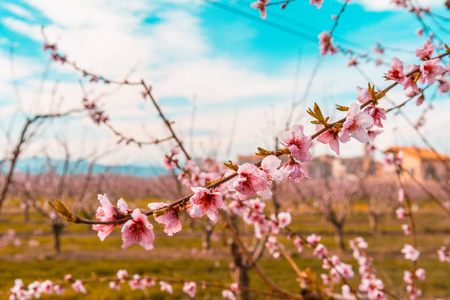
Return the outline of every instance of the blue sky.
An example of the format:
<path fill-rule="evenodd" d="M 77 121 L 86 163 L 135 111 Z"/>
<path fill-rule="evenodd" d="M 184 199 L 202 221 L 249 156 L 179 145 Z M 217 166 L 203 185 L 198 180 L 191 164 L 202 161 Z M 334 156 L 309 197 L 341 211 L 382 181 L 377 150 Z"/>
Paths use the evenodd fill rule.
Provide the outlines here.
<path fill-rule="evenodd" d="M 310 123 L 303 111 L 317 101 L 327 113 L 339 117 L 333 104 L 347 105 L 356 99 L 356 85 L 367 86 L 367 81 L 358 70 L 345 67 L 348 59 L 340 54 L 319 58 L 317 35 L 333 26 L 332 15 L 336 15 L 342 7 L 342 1 L 326 0 L 320 10 L 305 1 L 291 2 L 284 11 L 278 6 L 269 6 L 267 20 L 261 20 L 258 11 L 250 8 L 251 1 L 242 0 L 210 2 L 181 0 L 163 1 L 101 1 L 35 0 L 7 1 L 0 2 L 0 86 L 1 134 L 6 135 L 11 121 L 20 124 L 22 115 L 79 107 L 82 94 L 78 81 L 80 76 L 68 67 L 52 64 L 44 80 L 43 75 L 49 54 L 42 51 L 41 25 L 46 25 L 46 35 L 68 57 L 87 69 L 108 77 L 122 78 L 132 70 L 130 79 L 145 79 L 152 84 L 154 93 L 169 117 L 175 121 L 175 128 L 198 155 L 216 150 L 221 160 L 253 152 L 258 146 L 271 147 L 274 135 L 283 129 L 293 99 L 298 101 L 302 96 L 318 59 L 321 63 L 308 96 L 295 111 L 295 122 Z M 348 5 L 334 33 L 336 44 L 378 57 L 371 50 L 379 39 L 383 45 L 406 51 L 387 51 L 382 57 L 387 64 L 394 55 L 409 63 L 417 63 L 412 52 L 423 45 L 424 38 L 418 38 L 414 32 L 421 26 L 410 13 L 395 8 L 386 0 L 375 1 L 359 0 Z M 85 81 L 84 85 L 90 97 L 100 97 L 99 105 L 107 111 L 113 125 L 125 133 L 141 139 L 165 137 L 167 133 L 150 104 L 142 102 L 139 89 L 129 87 L 119 88 L 93 84 Z M 48 147 L 47 152 L 58 155 L 57 138 L 67 141 L 79 156 L 86 155 L 86 145 L 91 141 L 100 151 L 117 146 L 115 137 L 105 129 L 94 125 L 85 116 L 52 122 L 26 151 L 30 157 Z M 449 107 L 448 101 L 439 97 L 433 102 L 442 108 L 428 113 L 425 131 L 441 152 L 450 152 L 450 142 L 441 140 L 438 133 L 449 122 L 438 112 Z M 393 115 L 379 144 L 382 149 L 394 144 L 421 145 L 415 134 Z M 110 163 L 160 159 L 166 148 L 160 146 L 143 149 L 131 146 L 119 149 Z M 380 87 L 388 85 L 382 78 L 388 67 L 361 62 L 359 68 Z M 449 17 L 449 13 L 442 8 L 442 0 L 419 1 L 433 8 L 436 13 Z M 350 156 L 362 152 L 358 142 L 347 145 L 343 152 Z M 419 117 L 424 107 L 407 107 L 413 121 Z M 399 88 L 390 96 L 396 103 L 405 98 Z M 318 145 L 315 150 L 318 154 L 329 153 L 327 147 Z M 21 102 L 15 96 L 13 78 L 17 81 Z M 231 153 L 225 153 L 231 134 L 233 145 Z M 447 41 L 450 34 L 440 31 L 440 37 Z M 308 134 L 313 134 L 313 126 L 307 125 Z M 12 64 L 9 56 L 11 47 L 14 54 Z"/>

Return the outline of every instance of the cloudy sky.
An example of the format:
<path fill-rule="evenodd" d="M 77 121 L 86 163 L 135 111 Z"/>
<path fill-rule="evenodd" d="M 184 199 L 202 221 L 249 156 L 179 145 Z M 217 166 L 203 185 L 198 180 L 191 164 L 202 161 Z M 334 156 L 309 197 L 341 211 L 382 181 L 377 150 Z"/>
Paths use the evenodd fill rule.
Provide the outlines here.
<path fill-rule="evenodd" d="M 140 87 L 121 87 L 92 83 L 68 66 L 49 62 L 49 53 L 42 51 L 41 25 L 49 42 L 57 44 L 59 52 L 81 67 L 108 78 L 139 81 L 144 79 L 151 84 L 154 95 L 189 149 L 197 156 L 216 155 L 223 160 L 234 159 L 236 155 L 253 153 L 258 146 L 272 149 L 275 135 L 284 128 L 291 114 L 293 122 L 305 124 L 308 135 L 314 130 L 304 110 L 316 101 L 331 118 L 340 118 L 341 114 L 334 109 L 335 104 L 349 105 L 357 95 L 356 86 L 367 86 L 368 79 L 382 89 L 389 84 L 382 79 L 388 65 L 377 66 L 360 58 L 358 68 L 347 68 L 348 57 L 341 54 L 319 57 L 317 35 L 325 30 L 330 30 L 334 22 L 331 17 L 340 11 L 343 1 L 325 0 L 320 11 L 306 0 L 292 2 L 283 10 L 278 6 L 269 6 L 266 20 L 260 19 L 258 11 L 250 8 L 251 0 L 217 1 L 198 0 L 132 1 L 4 0 L 0 4 L 0 150 L 4 156 L 28 116 L 38 113 L 61 111 L 81 107 L 84 89 L 91 99 L 98 99 L 98 105 L 107 112 L 113 126 L 125 134 L 143 140 L 166 137 L 168 133 L 151 104 L 142 100 Z M 389 1 L 354 0 L 347 7 L 334 34 L 336 44 L 383 60 L 387 65 L 395 55 L 407 63 L 418 63 L 414 56 L 414 49 L 422 47 L 425 37 L 418 38 L 414 31 L 423 27 L 412 14 L 394 7 Z M 28 156 L 47 154 L 57 157 L 62 155 L 61 140 L 68 144 L 74 157 L 85 157 L 114 149 L 102 162 L 114 164 L 147 161 L 159 161 L 171 144 L 144 147 L 117 145 L 117 139 L 107 128 L 96 126 L 84 113 L 75 116 L 43 124 L 24 154 Z M 426 125 L 421 129 L 440 151 L 450 154 L 450 139 L 442 139 L 442 134 L 450 134 L 449 123 L 443 111 L 448 111 L 450 104 L 432 88 L 426 92 L 426 102 L 418 108 L 412 103 L 405 110 L 412 122 L 416 121 L 430 102 L 434 108 L 426 113 Z M 423 145 L 402 115 L 391 115 L 386 123 L 385 132 L 376 143 L 381 148 L 397 145 Z M 450 12 L 443 7 L 444 1 L 424 1 L 420 4 L 430 6 L 437 15 L 426 20 L 444 42 L 450 40 L 448 32 L 439 29 L 437 22 L 448 28 L 449 23 L 439 16 L 450 17 Z M 363 150 L 359 142 L 349 142 L 342 150 L 346 156 L 358 155 Z M 405 99 L 402 89 L 395 89 L 388 95 L 391 101 L 398 103 Z M 385 48 L 385 55 L 380 56 L 372 51 L 378 40 Z M 314 150 L 316 154 L 330 153 L 327 146 L 317 145 Z"/>

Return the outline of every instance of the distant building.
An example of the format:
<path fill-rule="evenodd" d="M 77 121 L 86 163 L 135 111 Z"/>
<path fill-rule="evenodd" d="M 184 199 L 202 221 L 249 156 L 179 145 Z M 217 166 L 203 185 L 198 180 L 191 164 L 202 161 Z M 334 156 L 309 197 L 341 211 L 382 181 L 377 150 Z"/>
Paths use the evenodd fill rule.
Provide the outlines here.
<path fill-rule="evenodd" d="M 391 177 L 395 176 L 395 168 L 390 166 L 383 166 L 383 164 L 375 160 L 370 156 L 346 158 L 325 155 L 313 158 L 305 165 L 310 173 L 312 178 L 334 178 L 355 179 L 368 176 L 385 177 Z M 439 159 L 431 150 L 411 147 L 391 147 L 384 152 L 387 153 L 394 153 L 403 152 L 403 167 L 414 175 L 418 180 L 440 180 L 449 176 L 445 162 L 450 166 L 450 157 L 439 153 Z M 262 157 L 254 155 L 243 156 L 238 156 L 238 164 L 249 163 L 256 163 L 261 161 Z M 286 155 L 281 159 L 284 159 L 283 163 L 287 162 Z"/>
<path fill-rule="evenodd" d="M 391 147 L 384 152 L 389 153 L 396 153 L 403 152 L 403 168 L 408 171 L 420 180 L 440 180 L 449 176 L 446 165 L 450 166 L 450 157 L 442 154 L 437 155 L 432 151 L 427 149 L 411 147 Z"/>
<path fill-rule="evenodd" d="M 262 160 L 262 158 L 261 156 L 253 155 L 239 155 L 238 158 L 238 162 L 236 162 L 240 165 L 244 163 L 252 163 L 254 164 Z"/>
<path fill-rule="evenodd" d="M 306 165 L 310 173 L 313 178 L 340 178 L 355 179 L 364 176 L 369 176 L 380 175 L 382 172 L 382 167 L 380 163 L 376 162 L 370 157 L 363 157 L 345 158 L 329 156 L 321 156 L 314 158 Z"/>

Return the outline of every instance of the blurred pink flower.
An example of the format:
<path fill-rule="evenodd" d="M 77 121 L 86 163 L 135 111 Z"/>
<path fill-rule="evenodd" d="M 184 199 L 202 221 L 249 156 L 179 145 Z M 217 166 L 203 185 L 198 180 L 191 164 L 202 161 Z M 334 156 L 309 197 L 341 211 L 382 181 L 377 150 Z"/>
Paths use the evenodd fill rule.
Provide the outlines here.
<path fill-rule="evenodd" d="M 433 53 L 435 49 L 434 45 L 430 40 L 426 40 L 424 43 L 424 48 L 422 49 L 417 49 L 415 52 L 417 57 L 421 59 L 429 59 Z"/>
<path fill-rule="evenodd" d="M 183 288 L 183 292 L 184 292 L 192 298 L 194 298 L 196 293 L 196 283 L 194 282 L 185 282 Z"/>
<path fill-rule="evenodd" d="M 173 294 L 173 289 L 171 285 L 163 281 L 161 281 L 159 282 L 161 291 L 166 291 L 170 294 Z"/>
<path fill-rule="evenodd" d="M 327 54 L 329 52 L 332 54 L 336 54 L 338 51 L 338 49 L 333 45 L 331 43 L 333 39 L 329 34 L 327 31 L 323 31 L 323 32 L 319 34 L 319 49 L 321 50 L 320 54 L 323 55 Z"/>
<path fill-rule="evenodd" d="M 424 62 L 420 67 L 420 71 L 421 71 L 419 79 L 419 82 L 422 84 L 432 85 L 436 81 L 436 77 L 437 77 L 443 74 L 446 70 L 445 68 L 440 65 L 440 59 L 435 59 Z"/>
<path fill-rule="evenodd" d="M 405 244 L 401 251 L 405 256 L 405 259 L 412 260 L 410 261 L 415 261 L 419 258 L 420 252 L 412 246 L 408 244 Z"/>
<path fill-rule="evenodd" d="M 260 10 L 261 18 L 264 19 L 265 19 L 267 14 L 266 13 L 266 6 L 270 0 L 257 0 L 259 1 L 250 4 L 250 5 L 252 8 Z"/>
<path fill-rule="evenodd" d="M 320 9 L 323 3 L 323 0 L 310 0 L 310 5 L 316 5 L 318 10 L 319 9 Z"/>
<path fill-rule="evenodd" d="M 396 81 L 400 84 L 402 84 L 405 79 L 405 75 L 403 69 L 403 62 L 398 59 L 399 58 L 393 57 L 395 58 L 392 58 L 390 66 L 391 66 L 391 69 L 387 71 L 386 76 L 387 79 L 391 79 Z"/>

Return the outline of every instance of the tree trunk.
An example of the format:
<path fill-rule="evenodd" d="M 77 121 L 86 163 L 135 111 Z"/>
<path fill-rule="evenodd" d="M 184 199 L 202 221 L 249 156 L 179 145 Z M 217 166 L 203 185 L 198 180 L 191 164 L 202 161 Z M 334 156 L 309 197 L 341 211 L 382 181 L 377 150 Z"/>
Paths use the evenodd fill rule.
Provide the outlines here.
<path fill-rule="evenodd" d="M 27 200 L 23 202 L 23 217 L 24 223 L 28 223 L 29 221 L 29 210 L 30 206 L 28 201 Z"/>
<path fill-rule="evenodd" d="M 242 300 L 247 300 L 251 298 L 248 292 L 241 289 L 241 287 L 249 287 L 250 280 L 248 274 L 248 267 L 244 263 L 243 258 L 238 245 L 234 241 L 230 244 L 233 261 L 230 265 L 232 275 L 234 282 L 238 284 L 240 288 L 236 293 L 237 299 Z"/>
<path fill-rule="evenodd" d="M 240 288 L 236 293 L 237 299 L 242 300 L 249 300 L 250 296 L 248 292 L 241 289 L 241 287 L 249 287 L 250 281 L 248 274 L 249 267 L 246 263 L 238 244 L 233 240 L 231 240 L 230 245 L 230 250 L 233 261 L 230 263 L 230 267 L 232 275 L 234 282 L 238 284 Z M 232 216 L 230 221 L 234 223 L 234 226 L 237 231 L 236 220 L 236 216 Z"/>
<path fill-rule="evenodd" d="M 203 240 L 202 245 L 203 251 L 207 252 L 210 250 L 211 246 L 211 237 L 213 233 L 214 226 L 211 223 L 210 225 L 210 221 L 208 219 L 206 227 L 204 231 Z"/>
<path fill-rule="evenodd" d="M 378 216 L 376 214 L 372 213 L 370 213 L 369 216 L 369 228 L 371 233 L 374 234 L 378 234 Z"/>
<path fill-rule="evenodd" d="M 343 224 L 334 224 L 335 229 L 335 233 L 334 236 L 336 244 L 338 245 L 340 249 L 344 251 L 346 249 L 343 236 Z"/>
<path fill-rule="evenodd" d="M 61 253 L 61 243 L 60 239 L 61 233 L 64 227 L 64 225 L 57 223 L 52 223 L 52 231 L 54 239 L 54 249 L 57 255 Z"/>

